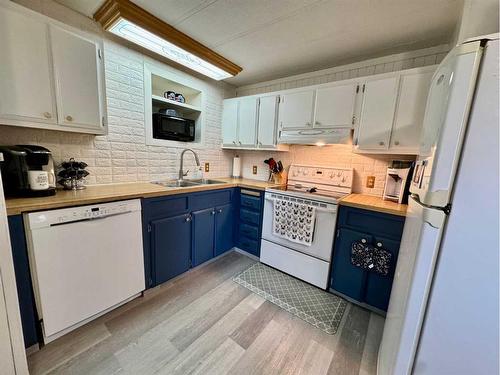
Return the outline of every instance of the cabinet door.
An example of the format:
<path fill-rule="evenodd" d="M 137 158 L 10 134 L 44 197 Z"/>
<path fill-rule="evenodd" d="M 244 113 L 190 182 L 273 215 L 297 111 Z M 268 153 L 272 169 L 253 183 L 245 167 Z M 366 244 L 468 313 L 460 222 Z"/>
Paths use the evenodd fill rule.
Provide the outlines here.
<path fill-rule="evenodd" d="M 188 214 L 157 220 L 151 222 L 152 232 L 152 241 L 155 285 L 162 283 L 186 271 L 190 268 L 191 251 L 191 216 Z"/>
<path fill-rule="evenodd" d="M 372 237 L 365 233 L 342 228 L 337 231 L 337 236 L 335 240 L 331 277 L 331 288 L 358 301 L 363 301 L 364 295 L 364 290 L 366 278 L 366 271 L 351 264 L 351 249 L 353 241 L 359 241 L 364 240 L 368 243 L 372 242 Z"/>
<path fill-rule="evenodd" d="M 357 83 L 351 83 L 353 84 L 343 85 L 321 88 L 316 91 L 316 97 L 315 116 L 314 127 L 318 127 L 322 128 L 327 127 L 351 127 L 353 121 L 356 92 L 358 85 Z"/>
<path fill-rule="evenodd" d="M 373 245 L 382 247 L 382 248 L 392 253 L 392 265 L 389 273 L 386 277 L 372 272 L 368 272 L 365 295 L 365 302 L 370 305 L 382 310 L 386 311 L 388 306 L 391 292 L 394 273 L 397 261 L 397 256 L 399 251 L 400 243 L 399 241 L 390 240 L 382 237 L 377 236 L 374 240 Z"/>
<path fill-rule="evenodd" d="M 384 150 L 388 148 L 395 113 L 396 97 L 397 99 L 399 77 L 390 77 L 381 79 L 366 81 L 363 86 L 363 98 L 360 119 L 354 143 L 359 149 L 367 149 Z"/>
<path fill-rule="evenodd" d="M 306 129 L 312 127 L 312 123 L 314 99 L 314 90 L 307 90 L 283 95 L 281 96 L 279 118 L 281 129 Z"/>
<path fill-rule="evenodd" d="M 215 219 L 216 211 L 214 208 L 205 209 L 203 210 L 192 212 L 193 220 L 193 266 L 199 265 L 213 258 L 214 256 L 214 241 Z"/>
<path fill-rule="evenodd" d="M 266 96 L 259 99 L 258 128 L 258 146 L 263 147 L 274 147 L 276 144 L 277 113 L 278 105 L 278 96 Z"/>
<path fill-rule="evenodd" d="M 216 208 L 216 221 L 215 244 L 215 255 L 217 256 L 231 249 L 234 245 L 234 234 L 233 230 L 234 226 L 234 210 L 231 204 L 227 204 Z"/>
<path fill-rule="evenodd" d="M 48 25 L 34 18 L 5 8 L 0 8 L 0 117 L 8 119 L 23 121 L 31 121 L 55 124 L 57 120 L 52 72 L 50 61 L 48 38 Z"/>
<path fill-rule="evenodd" d="M 222 141 L 223 145 L 232 146 L 236 145 L 238 140 L 238 99 L 228 99 L 223 101 L 222 126 Z"/>
<path fill-rule="evenodd" d="M 244 146 L 255 146 L 256 142 L 257 110 L 257 98 L 246 98 L 239 101 L 238 116 L 238 141 L 239 145 Z"/>
<path fill-rule="evenodd" d="M 433 72 L 424 72 L 426 73 L 403 74 L 401 77 L 399 93 L 394 123 L 391 139 L 390 149 L 396 152 L 399 150 L 407 152 L 413 150 L 417 153 L 419 146 L 421 132 L 427 97 L 429 90 Z"/>
<path fill-rule="evenodd" d="M 56 77 L 56 93 L 58 108 L 58 122 L 62 125 L 74 127 L 81 127 L 99 130 L 103 127 L 102 97 L 103 93 L 102 76 L 102 62 L 99 55 L 99 46 L 95 43 L 70 32 L 51 25 L 50 29 L 55 79 Z"/>

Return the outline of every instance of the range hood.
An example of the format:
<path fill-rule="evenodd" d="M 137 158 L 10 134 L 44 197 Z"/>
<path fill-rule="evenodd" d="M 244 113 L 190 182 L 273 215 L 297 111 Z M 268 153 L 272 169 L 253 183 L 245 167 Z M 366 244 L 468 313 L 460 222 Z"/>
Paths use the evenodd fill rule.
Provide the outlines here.
<path fill-rule="evenodd" d="M 347 144 L 350 142 L 351 134 L 351 127 L 345 127 L 341 128 L 323 128 L 288 130 L 281 130 L 279 134 L 278 141 L 279 144 L 294 144 L 315 145 L 338 144 Z"/>

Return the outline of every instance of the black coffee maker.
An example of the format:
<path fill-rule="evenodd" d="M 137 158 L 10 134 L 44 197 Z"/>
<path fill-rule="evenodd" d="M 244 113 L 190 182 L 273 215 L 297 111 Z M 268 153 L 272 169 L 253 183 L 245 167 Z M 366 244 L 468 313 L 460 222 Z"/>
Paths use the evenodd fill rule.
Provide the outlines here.
<path fill-rule="evenodd" d="M 3 160 L 0 158 L 0 166 L 5 196 L 8 197 L 37 197 L 50 196 L 56 194 L 56 185 L 53 159 L 50 151 L 44 147 L 32 145 L 17 145 L 15 146 L 0 146 L 0 153 L 3 154 Z"/>

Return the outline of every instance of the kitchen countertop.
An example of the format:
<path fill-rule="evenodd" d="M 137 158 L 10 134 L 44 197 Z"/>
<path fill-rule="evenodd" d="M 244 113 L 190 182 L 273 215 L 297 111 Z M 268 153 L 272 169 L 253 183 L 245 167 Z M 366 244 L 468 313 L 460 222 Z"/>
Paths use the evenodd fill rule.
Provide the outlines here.
<path fill-rule="evenodd" d="M 211 179 L 226 182 L 220 184 L 200 185 L 196 186 L 172 188 L 146 182 L 116 184 L 104 185 L 92 185 L 83 190 L 76 191 L 66 190 L 58 190 L 56 195 L 47 197 L 23 198 L 10 198 L 6 199 L 7 215 L 16 215 L 25 212 L 44 210 L 67 207 L 137 198 L 145 198 L 165 196 L 178 194 L 222 189 L 227 188 L 238 187 L 261 190 L 265 190 L 266 188 L 279 186 L 278 184 L 262 181 L 249 179 L 223 178 L 211 178 Z"/>
<path fill-rule="evenodd" d="M 401 216 L 406 216 L 407 206 L 406 204 L 399 204 L 395 202 L 385 200 L 381 197 L 368 195 L 364 194 L 357 194 L 353 193 L 339 200 L 339 204 L 347 206 L 370 210 L 378 212 L 396 215 Z"/>

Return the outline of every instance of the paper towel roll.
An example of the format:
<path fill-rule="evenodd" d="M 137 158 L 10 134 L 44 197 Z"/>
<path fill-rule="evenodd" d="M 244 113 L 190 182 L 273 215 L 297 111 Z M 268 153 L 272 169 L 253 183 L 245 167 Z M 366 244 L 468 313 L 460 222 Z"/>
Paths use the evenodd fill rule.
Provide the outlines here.
<path fill-rule="evenodd" d="M 241 160 L 238 155 L 233 158 L 233 164 L 232 177 L 239 178 L 241 175 Z"/>

